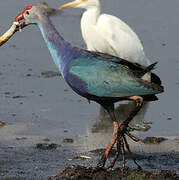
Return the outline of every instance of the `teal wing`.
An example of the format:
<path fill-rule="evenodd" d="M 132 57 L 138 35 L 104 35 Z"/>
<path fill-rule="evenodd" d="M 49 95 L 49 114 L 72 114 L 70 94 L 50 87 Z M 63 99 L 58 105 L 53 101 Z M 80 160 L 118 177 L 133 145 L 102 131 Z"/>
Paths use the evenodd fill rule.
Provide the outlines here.
<path fill-rule="evenodd" d="M 95 58 L 81 57 L 82 58 L 77 58 L 72 60 L 70 64 L 69 71 L 71 74 L 76 76 L 82 81 L 86 84 L 86 93 L 102 97 L 126 97 L 136 95 L 141 95 L 156 94 L 161 92 L 160 86 L 148 82 L 148 83 L 141 79 L 136 77 L 135 76 L 131 70 L 127 67 L 126 66 L 113 63 L 104 61 L 100 61 L 100 60 Z M 76 84 L 76 88 L 80 90 L 80 85 Z"/>

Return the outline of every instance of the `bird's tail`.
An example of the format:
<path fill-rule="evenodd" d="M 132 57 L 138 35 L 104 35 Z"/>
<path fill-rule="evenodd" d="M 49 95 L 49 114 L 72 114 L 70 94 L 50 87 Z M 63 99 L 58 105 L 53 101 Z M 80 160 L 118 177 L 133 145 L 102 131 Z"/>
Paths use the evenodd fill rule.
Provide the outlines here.
<path fill-rule="evenodd" d="M 156 65 L 158 62 L 156 62 L 152 64 L 145 68 L 143 72 L 144 74 L 149 72 L 154 69 Z"/>
<path fill-rule="evenodd" d="M 138 78 L 142 78 L 142 79 L 150 81 L 151 78 L 149 77 L 151 76 L 150 73 L 151 75 L 150 71 L 153 70 L 158 62 L 156 62 L 154 63 L 139 71 L 135 71 L 134 73 Z"/>

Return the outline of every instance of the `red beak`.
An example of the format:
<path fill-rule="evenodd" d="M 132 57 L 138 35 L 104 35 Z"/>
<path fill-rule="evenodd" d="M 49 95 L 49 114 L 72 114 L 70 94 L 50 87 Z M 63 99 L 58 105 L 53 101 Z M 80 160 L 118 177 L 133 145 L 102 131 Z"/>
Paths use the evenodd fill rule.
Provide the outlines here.
<path fill-rule="evenodd" d="M 23 13 L 20 13 L 14 20 L 14 22 L 19 22 L 19 21 L 24 19 Z"/>
<path fill-rule="evenodd" d="M 24 12 L 20 13 L 14 20 L 14 22 L 19 22 L 24 19 L 24 15 L 23 14 Z M 25 23 L 27 22 L 22 22 L 20 25 L 20 29 L 22 29 L 28 25 L 28 24 Z"/>
<path fill-rule="evenodd" d="M 22 13 L 19 14 L 14 20 L 14 22 L 19 22 L 19 21 L 24 19 L 24 15 L 23 15 L 26 10 L 29 10 L 33 7 L 31 6 L 27 6 Z"/>

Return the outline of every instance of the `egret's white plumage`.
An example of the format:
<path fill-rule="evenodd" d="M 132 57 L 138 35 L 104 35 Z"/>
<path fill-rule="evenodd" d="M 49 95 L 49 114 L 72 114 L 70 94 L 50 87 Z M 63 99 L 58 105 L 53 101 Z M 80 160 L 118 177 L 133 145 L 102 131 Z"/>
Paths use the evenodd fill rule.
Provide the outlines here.
<path fill-rule="evenodd" d="M 81 29 L 83 38 L 87 46 L 88 50 L 96 51 L 109 54 L 123 58 L 132 62 L 138 63 L 142 65 L 146 66 L 150 64 L 150 62 L 145 55 L 142 44 L 136 33 L 124 22 L 120 19 L 116 17 L 111 15 L 105 14 L 100 15 L 100 4 L 99 0 L 76 0 L 60 7 L 60 9 L 67 8 L 71 7 L 82 8 L 86 9 L 82 16 L 81 23 Z"/>

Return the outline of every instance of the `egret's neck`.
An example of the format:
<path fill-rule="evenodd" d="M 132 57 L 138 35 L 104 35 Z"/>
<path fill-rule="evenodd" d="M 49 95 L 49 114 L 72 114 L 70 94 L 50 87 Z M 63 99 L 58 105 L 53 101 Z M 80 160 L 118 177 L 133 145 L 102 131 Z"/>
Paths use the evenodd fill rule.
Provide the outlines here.
<path fill-rule="evenodd" d="M 88 9 L 83 13 L 81 21 L 81 26 L 88 25 L 96 25 L 98 18 L 100 14 L 100 7 L 92 7 Z"/>
<path fill-rule="evenodd" d="M 94 38 L 94 34 L 92 33 L 95 33 L 96 25 L 98 21 L 98 19 L 100 15 L 100 7 L 92 7 L 88 9 L 83 13 L 81 20 L 81 30 L 82 36 L 87 46 L 87 48 L 91 50 L 89 47 L 89 42 L 91 42 L 90 40 Z"/>
<path fill-rule="evenodd" d="M 44 15 L 38 23 L 37 23 L 40 29 L 44 39 L 50 52 L 54 62 L 61 72 L 63 76 L 63 71 L 66 64 L 70 61 L 73 54 L 74 49 L 73 48 L 70 44 L 71 43 L 66 42 L 62 37 L 57 31 L 53 25 L 48 17 Z"/>

